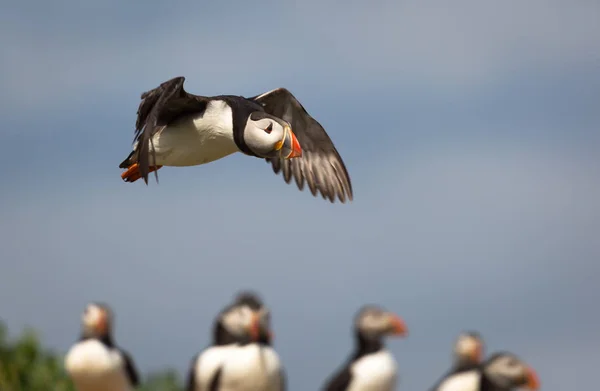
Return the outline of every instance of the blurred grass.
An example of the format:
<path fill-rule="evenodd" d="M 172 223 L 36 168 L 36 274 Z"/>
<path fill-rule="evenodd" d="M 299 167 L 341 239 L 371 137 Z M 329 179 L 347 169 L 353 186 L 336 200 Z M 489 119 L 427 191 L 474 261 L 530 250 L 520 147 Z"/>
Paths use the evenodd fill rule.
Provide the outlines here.
<path fill-rule="evenodd" d="M 76 391 L 64 368 L 63 363 L 64 356 L 44 347 L 36 331 L 30 328 L 23 330 L 19 336 L 11 341 L 8 336 L 8 330 L 4 322 L 0 321 L 0 391 Z M 170 368 L 159 372 L 152 373 L 142 379 L 142 383 L 138 390 L 143 391 L 183 391 L 183 386 L 178 373 Z"/>

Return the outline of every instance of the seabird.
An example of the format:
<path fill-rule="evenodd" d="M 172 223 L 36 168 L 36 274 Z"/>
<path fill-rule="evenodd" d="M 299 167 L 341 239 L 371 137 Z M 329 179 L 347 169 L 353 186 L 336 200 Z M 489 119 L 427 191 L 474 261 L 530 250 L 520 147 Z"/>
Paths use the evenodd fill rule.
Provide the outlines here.
<path fill-rule="evenodd" d="M 79 341 L 72 346 L 65 357 L 65 368 L 78 391 L 131 391 L 140 384 L 138 373 L 131 356 L 114 343 L 112 335 L 112 313 L 107 305 L 99 303 L 89 303 L 82 316 L 82 331 Z"/>
<path fill-rule="evenodd" d="M 213 344 L 192 359 L 187 381 L 187 391 L 252 391 L 256 390 L 267 391 L 286 391 L 285 378 L 279 357 L 270 345 L 271 339 L 269 312 L 257 298 L 258 308 L 247 302 L 247 295 L 228 306 L 219 314 L 213 330 Z"/>
<path fill-rule="evenodd" d="M 505 352 L 500 352 L 493 355 L 477 367 L 473 369 L 456 373 L 449 376 L 442 381 L 433 391 L 509 391 L 520 388 L 525 388 L 531 390 L 538 390 L 540 386 L 539 380 L 535 371 L 525 363 L 513 354 Z"/>
<path fill-rule="evenodd" d="M 480 365 L 483 355 L 484 346 L 480 334 L 474 331 L 465 331 L 459 335 L 456 339 L 453 350 L 453 364 L 451 368 L 440 380 L 433 388 L 434 390 L 447 378 L 457 373 L 469 371 L 475 369 Z"/>
<path fill-rule="evenodd" d="M 397 363 L 391 353 L 385 348 L 383 339 L 386 335 L 405 336 L 407 332 L 407 328 L 403 320 L 396 315 L 385 310 L 378 306 L 371 305 L 362 307 L 355 318 L 354 327 L 356 340 L 355 345 L 355 350 L 343 368 L 333 375 L 325 384 L 323 391 L 394 391 L 397 383 Z"/>
<path fill-rule="evenodd" d="M 336 197 L 343 203 L 353 199 L 352 185 L 344 162 L 324 129 L 304 108 L 291 92 L 282 87 L 250 98 L 240 96 L 224 95 L 208 97 L 191 94 L 183 89 L 185 77 L 176 77 L 143 94 L 137 113 L 133 150 L 119 167 L 127 170 L 121 176 L 127 182 L 134 182 L 142 177 L 147 185 L 149 172 L 154 172 L 158 182 L 157 170 L 164 166 L 182 167 L 205 164 L 225 157 L 236 152 L 241 152 L 247 155 L 266 159 L 276 174 L 282 172 L 285 182 L 289 184 L 293 176 L 300 191 L 307 184 L 314 197 L 318 192 L 333 203 Z"/>
<path fill-rule="evenodd" d="M 465 331 L 458 336 L 455 342 L 454 349 L 453 348 L 454 359 L 453 366 L 451 370 L 453 372 L 457 372 L 472 369 L 481 363 L 484 351 L 484 345 L 480 334 L 474 331 Z"/>

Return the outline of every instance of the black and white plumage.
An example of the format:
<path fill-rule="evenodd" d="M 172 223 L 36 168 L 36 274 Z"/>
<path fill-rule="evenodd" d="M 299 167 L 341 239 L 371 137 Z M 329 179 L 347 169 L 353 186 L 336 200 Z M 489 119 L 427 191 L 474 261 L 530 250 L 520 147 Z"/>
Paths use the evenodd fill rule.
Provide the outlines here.
<path fill-rule="evenodd" d="M 390 391 L 395 390 L 398 378 L 396 361 L 390 352 L 385 348 L 383 338 L 387 335 L 404 336 L 408 333 L 404 321 L 395 314 L 388 312 L 377 306 L 365 306 L 359 312 L 355 319 L 354 331 L 356 337 L 355 350 L 343 368 L 333 375 L 325 384 L 323 388 L 324 391 Z"/>
<path fill-rule="evenodd" d="M 460 334 L 456 339 L 453 351 L 454 359 L 453 366 L 451 370 L 455 372 L 472 369 L 480 364 L 484 354 L 484 345 L 480 334 L 475 331 L 467 331 Z"/>
<path fill-rule="evenodd" d="M 132 182 L 142 177 L 148 184 L 148 174 L 164 166 L 191 166 L 205 164 L 237 152 L 265 159 L 270 162 L 275 173 L 282 172 L 285 182 L 289 184 L 293 176 L 300 191 L 306 183 L 314 197 L 319 193 L 333 203 L 337 197 L 342 203 L 353 198 L 351 181 L 343 161 L 323 127 L 313 118 L 287 89 L 279 88 L 251 98 L 229 95 L 207 97 L 190 94 L 183 89 L 185 77 L 177 77 L 163 83 L 158 87 L 142 94 L 137 116 L 133 151 L 118 167 L 128 169 L 121 175 L 125 181 Z"/>
<path fill-rule="evenodd" d="M 451 368 L 440 380 L 433 388 L 434 390 L 447 378 L 455 374 L 475 369 L 480 365 L 484 351 L 483 341 L 480 334 L 474 331 L 465 331 L 459 335 L 456 339 L 453 350 L 453 363 Z"/>
<path fill-rule="evenodd" d="M 452 374 L 445 378 L 433 391 L 509 391 L 521 388 L 525 388 L 531 390 L 537 390 L 541 386 L 536 372 L 521 360 L 511 353 L 499 352 L 491 356 L 483 363 L 473 369 Z"/>
<path fill-rule="evenodd" d="M 236 298 L 235 302 L 225 308 L 219 315 L 213 329 L 213 341 L 212 345 L 193 358 L 188 375 L 187 386 L 187 391 L 250 391 L 254 390 L 275 391 L 284 391 L 286 388 L 284 372 L 278 355 L 270 345 L 271 341 L 269 312 L 257 296 L 244 293 Z"/>
<path fill-rule="evenodd" d="M 79 341 L 72 346 L 65 357 L 65 368 L 78 391 L 129 391 L 138 386 L 140 382 L 138 372 L 130 355 L 114 343 L 112 335 L 112 313 L 107 305 L 99 303 L 91 303 L 86 308 L 82 316 L 82 333 Z"/>

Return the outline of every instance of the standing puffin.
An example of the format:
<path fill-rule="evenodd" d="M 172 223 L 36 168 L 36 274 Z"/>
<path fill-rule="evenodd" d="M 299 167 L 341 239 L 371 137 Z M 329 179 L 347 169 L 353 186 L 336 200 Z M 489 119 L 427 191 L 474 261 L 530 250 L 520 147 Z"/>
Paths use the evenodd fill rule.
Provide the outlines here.
<path fill-rule="evenodd" d="M 133 150 L 119 167 L 127 170 L 120 176 L 127 182 L 134 182 L 142 177 L 147 185 L 149 172 L 155 172 L 163 166 L 183 167 L 205 164 L 225 157 L 236 152 L 265 159 L 270 162 L 275 173 L 283 172 L 284 181 L 289 184 L 293 176 L 299 189 L 303 190 L 305 181 L 314 197 L 318 192 L 333 203 L 336 197 L 343 203 L 353 198 L 351 182 L 344 163 L 334 145 L 322 126 L 313 118 L 287 89 L 279 88 L 251 98 L 229 95 L 207 97 L 190 94 L 183 89 L 185 77 L 176 77 L 141 95 L 141 102 L 138 108 Z"/>
<path fill-rule="evenodd" d="M 383 339 L 386 335 L 405 336 L 407 332 L 407 328 L 403 320 L 395 314 L 388 312 L 377 306 L 369 305 L 362 308 L 358 313 L 355 319 L 354 326 L 356 338 L 355 350 L 343 368 L 336 373 L 328 380 L 323 388 L 324 391 L 391 391 L 395 389 L 397 382 L 397 363 L 391 353 L 385 348 Z"/>
<path fill-rule="evenodd" d="M 452 371 L 457 372 L 472 369 L 481 363 L 484 352 L 484 345 L 480 334 L 474 331 L 467 331 L 460 334 L 456 340 L 453 351 L 454 355 L 454 361 Z"/>
<path fill-rule="evenodd" d="M 257 342 L 265 346 L 271 346 L 273 337 L 272 331 L 270 328 L 270 312 L 261 299 L 256 293 L 249 291 L 240 291 L 234 299 L 234 304 L 247 305 L 252 309 L 258 311 L 262 314 L 265 327 L 261 327 Z M 218 322 L 215 322 L 215 331 L 218 326 L 219 328 Z"/>
<path fill-rule="evenodd" d="M 451 368 L 433 388 L 435 390 L 443 381 L 451 375 L 475 369 L 480 365 L 482 359 L 484 347 L 480 334 L 474 331 L 467 331 L 462 333 L 457 338 L 453 350 L 453 364 Z"/>
<path fill-rule="evenodd" d="M 112 314 L 107 305 L 98 303 L 89 303 L 82 316 L 82 333 L 78 342 L 71 347 L 65 358 L 65 368 L 78 391 L 130 391 L 139 385 L 139 376 L 133 361 L 129 354 L 115 345 L 112 335 Z"/>
<path fill-rule="evenodd" d="M 253 391 L 257 390 L 266 391 L 285 391 L 286 387 L 282 366 L 278 355 L 270 346 L 270 323 L 268 310 L 258 301 L 260 307 L 257 308 L 247 300 L 249 296 L 244 295 L 237 298 L 235 302 L 227 307 L 219 314 L 214 327 L 212 345 L 193 358 L 187 380 L 187 391 Z"/>
<path fill-rule="evenodd" d="M 536 372 L 513 354 L 504 352 L 500 352 L 491 356 L 483 363 L 473 369 L 452 374 L 445 378 L 433 391 L 509 391 L 521 388 L 525 388 L 531 390 L 539 390 L 540 383 Z"/>

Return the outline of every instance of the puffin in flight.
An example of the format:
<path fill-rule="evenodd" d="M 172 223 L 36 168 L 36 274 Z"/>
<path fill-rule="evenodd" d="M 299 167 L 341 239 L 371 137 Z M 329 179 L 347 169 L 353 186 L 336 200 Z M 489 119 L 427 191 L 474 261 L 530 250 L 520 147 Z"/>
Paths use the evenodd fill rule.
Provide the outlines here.
<path fill-rule="evenodd" d="M 133 182 L 142 178 L 147 185 L 149 172 L 154 172 L 158 182 L 157 170 L 164 166 L 182 167 L 206 164 L 237 152 L 264 159 L 269 163 L 276 174 L 281 172 L 286 183 L 290 183 L 293 177 L 300 191 L 307 184 L 313 196 L 319 194 L 333 203 L 337 197 L 342 204 L 353 199 L 352 185 L 345 164 L 324 128 L 309 114 L 291 92 L 282 87 L 250 98 L 240 96 L 224 95 L 208 97 L 191 94 L 183 89 L 185 77 L 176 77 L 142 94 L 137 113 L 133 150 L 118 167 L 126 170 L 120 175 L 125 182 Z"/>
<path fill-rule="evenodd" d="M 523 388 L 530 390 L 538 390 L 540 387 L 540 381 L 535 371 L 515 355 L 507 352 L 499 352 L 492 355 L 484 362 L 478 366 L 472 369 L 451 374 L 442 380 L 432 391 L 510 391 Z"/>
<path fill-rule="evenodd" d="M 112 314 L 107 305 L 98 303 L 89 303 L 82 316 L 82 332 L 79 341 L 72 346 L 65 356 L 65 368 L 78 391 L 130 391 L 136 388 L 140 383 L 138 372 L 130 355 L 115 344 L 112 335 Z"/>
<path fill-rule="evenodd" d="M 235 302 L 225 308 L 218 316 L 214 326 L 212 346 L 205 349 L 193 358 L 188 374 L 186 391 L 253 391 L 257 390 L 266 391 L 286 391 L 286 382 L 282 366 L 278 355 L 270 345 L 271 339 L 269 311 L 256 296 L 243 295 L 238 296 Z"/>
<path fill-rule="evenodd" d="M 385 347 L 383 340 L 386 335 L 403 336 L 407 335 L 407 328 L 404 322 L 400 317 L 377 306 L 369 305 L 362 308 L 358 313 L 355 319 L 355 349 L 345 366 L 327 380 L 322 390 L 327 391 L 394 391 L 397 384 L 397 364 L 392 354 Z"/>

